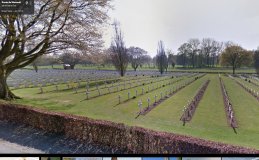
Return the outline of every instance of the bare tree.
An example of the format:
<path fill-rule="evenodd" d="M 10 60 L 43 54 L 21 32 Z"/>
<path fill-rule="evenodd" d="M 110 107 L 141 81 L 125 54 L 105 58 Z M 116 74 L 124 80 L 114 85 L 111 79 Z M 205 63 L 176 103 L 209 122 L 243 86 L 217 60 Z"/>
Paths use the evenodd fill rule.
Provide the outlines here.
<path fill-rule="evenodd" d="M 166 69 L 167 71 L 168 65 L 168 60 L 166 55 L 164 46 L 163 41 L 159 41 L 158 44 L 158 46 L 156 58 L 156 63 L 160 73 L 163 74 Z"/>
<path fill-rule="evenodd" d="M 63 50 L 63 49 L 72 48 L 80 50 L 89 50 L 95 48 L 95 46 L 99 46 L 101 42 L 101 32 L 98 28 L 108 19 L 107 10 L 109 7 L 109 0 L 98 0 L 94 1 L 76 0 L 35 0 L 35 15 L 19 15 L 15 14 L 9 15 L 0 15 L 0 37 L 1 42 L 0 49 L 0 99 L 10 99 L 19 98 L 11 92 L 6 82 L 7 78 L 14 70 L 25 67 L 30 64 L 41 55 L 52 53 Z"/>
<path fill-rule="evenodd" d="M 205 57 L 205 62 L 208 68 L 209 66 L 210 68 L 211 62 L 210 58 L 214 48 L 213 47 L 214 40 L 211 38 L 204 38 L 201 43 L 201 50 Z"/>
<path fill-rule="evenodd" d="M 134 69 L 135 72 L 137 68 L 141 65 L 142 65 L 144 58 L 145 55 L 147 55 L 147 51 L 144 50 L 138 47 L 132 47 L 128 48 L 128 51 L 129 59 L 133 69 Z"/>
<path fill-rule="evenodd" d="M 152 63 L 152 59 L 150 55 L 146 54 L 147 55 L 143 55 L 141 58 L 141 61 L 140 66 L 141 68 L 141 65 L 147 64 L 150 69 Z"/>
<path fill-rule="evenodd" d="M 212 48 L 211 59 L 211 64 L 214 68 L 216 64 L 218 64 L 219 55 L 223 50 L 223 42 L 214 41 L 212 42 L 212 46 L 213 50 Z"/>
<path fill-rule="evenodd" d="M 178 49 L 178 55 L 179 59 L 178 57 L 178 62 L 184 66 L 185 68 L 188 63 L 188 57 L 191 53 L 191 45 L 189 43 L 185 43 L 181 45 Z"/>
<path fill-rule="evenodd" d="M 199 49 L 200 43 L 199 39 L 191 39 L 187 42 L 190 44 L 190 50 L 189 54 L 191 61 L 192 67 L 194 68 L 196 63 L 196 59 L 195 59 L 197 56 L 198 51 L 199 53 L 200 47 Z"/>
<path fill-rule="evenodd" d="M 168 65 L 169 63 L 172 67 L 173 69 L 175 67 L 176 63 L 176 58 L 173 53 L 172 50 L 168 49 L 170 50 L 167 50 L 168 60 Z"/>
<path fill-rule="evenodd" d="M 118 28 L 118 22 L 115 21 L 114 24 L 114 29 L 115 33 L 113 41 L 111 47 L 111 51 L 110 55 L 112 60 L 112 62 L 116 69 L 120 74 L 122 76 L 124 76 L 129 62 L 129 57 L 127 51 L 127 49 L 124 42 L 122 33 L 120 28 Z"/>

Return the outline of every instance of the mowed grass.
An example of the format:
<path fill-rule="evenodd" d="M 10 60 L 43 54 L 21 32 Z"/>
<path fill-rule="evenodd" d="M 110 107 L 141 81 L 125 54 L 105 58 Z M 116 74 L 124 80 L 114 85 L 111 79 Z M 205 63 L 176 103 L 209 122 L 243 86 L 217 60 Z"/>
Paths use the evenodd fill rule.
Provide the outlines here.
<path fill-rule="evenodd" d="M 72 91 L 48 92 L 50 93 L 39 94 L 39 88 L 18 89 L 13 92 L 18 95 L 25 98 L 18 100 L 15 103 L 25 104 L 53 111 L 62 112 L 89 117 L 95 119 L 103 119 L 126 124 L 132 126 L 139 126 L 159 131 L 163 131 L 202 138 L 204 139 L 259 149 L 259 142 L 258 138 L 259 132 L 259 102 L 245 91 L 232 80 L 226 77 L 223 77 L 224 82 L 234 108 L 239 127 L 236 135 L 228 125 L 224 108 L 223 99 L 221 92 L 218 75 L 214 74 L 209 74 L 194 82 L 163 102 L 146 115 L 135 118 L 139 110 L 137 105 L 140 100 L 143 102 L 143 106 L 147 107 L 147 99 L 150 98 L 153 103 L 155 94 L 160 98 L 160 92 L 166 93 L 165 92 L 191 78 L 185 77 L 180 81 L 172 85 L 166 86 L 140 96 L 118 105 L 118 95 L 126 96 L 128 91 L 134 94 L 136 89 L 141 93 L 142 86 L 136 88 L 118 92 L 95 98 L 86 101 L 84 93 L 76 94 Z M 183 107 L 187 105 L 187 101 L 194 97 L 198 90 L 209 78 L 211 81 L 197 109 L 191 122 L 183 126 L 180 118 L 183 112 Z"/>
<path fill-rule="evenodd" d="M 179 72 L 195 72 L 214 73 L 227 73 L 232 74 L 232 72 L 233 72 L 231 67 L 222 67 L 218 66 L 213 68 L 204 67 L 206 68 L 194 68 L 188 67 L 184 68 L 183 66 L 177 65 L 173 68 L 170 66 L 169 65 L 168 71 Z M 86 65 L 88 66 L 78 64 L 78 65 L 75 66 L 75 69 L 97 70 L 117 70 L 113 67 L 115 66 L 107 65 L 105 67 L 97 65 Z M 236 73 L 256 73 L 255 69 L 253 68 L 237 68 L 236 71 Z M 143 65 L 141 69 L 141 67 L 138 67 L 137 71 L 141 71 L 150 70 L 157 71 L 157 68 L 153 66 L 151 67 L 150 67 L 147 65 Z M 52 69 L 52 66 L 38 66 L 39 69 Z M 63 65 L 54 65 L 53 68 L 56 69 L 63 69 Z M 127 69 L 128 70 L 132 71 L 134 70 L 130 64 Z M 31 66 L 27 66 L 23 69 L 29 69 L 33 70 L 33 67 Z"/>
<path fill-rule="evenodd" d="M 256 80 L 252 80 L 248 78 L 246 82 L 244 79 L 238 78 L 235 77 L 235 79 L 249 88 L 256 91 L 257 92 L 259 92 L 259 86 L 255 85 L 256 84 L 257 84 L 257 83 L 254 82 L 257 82 Z M 255 83 L 254 85 L 253 83 L 249 83 L 249 80 L 253 82 Z M 259 85 L 259 82 L 258 84 Z"/>

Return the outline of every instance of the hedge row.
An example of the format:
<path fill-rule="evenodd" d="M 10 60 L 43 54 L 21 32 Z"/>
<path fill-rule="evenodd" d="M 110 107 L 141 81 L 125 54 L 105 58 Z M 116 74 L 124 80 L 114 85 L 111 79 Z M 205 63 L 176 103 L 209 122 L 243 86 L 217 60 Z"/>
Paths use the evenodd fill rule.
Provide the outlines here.
<path fill-rule="evenodd" d="M 138 127 L 131 127 L 120 123 L 116 123 L 102 120 L 94 120 L 89 118 L 83 117 L 60 113 L 51 112 L 26 106 L 17 105 L 8 103 L 4 104 L 0 103 L 0 120 L 7 120 L 25 124 L 51 132 L 60 133 L 64 134 L 69 137 L 77 139 L 83 142 L 85 141 L 108 146 L 115 148 L 119 148 L 126 151 L 126 153 L 137 153 L 164 154 L 168 153 L 173 154 L 183 154 L 181 153 L 190 154 L 224 154 L 228 153 L 235 154 L 258 154 L 259 150 L 252 149 L 220 143 L 205 140 L 191 137 L 174 134 L 170 133 L 153 131 L 151 130 Z"/>

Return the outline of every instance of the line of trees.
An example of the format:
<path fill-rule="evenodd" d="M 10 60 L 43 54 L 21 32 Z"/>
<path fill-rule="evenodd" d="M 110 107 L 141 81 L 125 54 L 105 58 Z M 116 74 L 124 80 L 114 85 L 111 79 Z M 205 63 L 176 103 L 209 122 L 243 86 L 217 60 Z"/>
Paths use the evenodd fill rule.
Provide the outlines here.
<path fill-rule="evenodd" d="M 258 58 L 259 50 L 249 51 L 236 44 L 232 42 L 223 43 L 217 42 L 210 43 L 217 47 L 209 47 L 212 48 L 216 48 L 217 52 L 213 52 L 213 54 L 201 54 L 204 53 L 210 53 L 201 50 L 199 44 L 200 44 L 198 39 L 190 39 L 189 43 L 185 43 L 178 48 L 180 52 L 176 55 L 169 49 L 166 50 L 162 41 L 159 41 L 157 55 L 152 59 L 148 54 L 148 52 L 141 48 L 132 46 L 128 48 L 126 48 L 124 40 L 122 44 L 123 37 L 121 31 L 120 32 L 117 23 L 115 34 L 118 34 L 116 39 L 110 49 L 104 51 L 96 56 L 90 55 L 85 55 L 77 53 L 65 53 L 58 55 L 55 54 L 50 56 L 51 55 L 40 57 L 41 61 L 37 59 L 34 63 L 52 65 L 56 63 L 66 64 L 70 64 L 72 70 L 76 64 L 96 64 L 104 66 L 108 64 L 110 65 L 113 64 L 123 77 L 129 64 L 130 64 L 135 71 L 144 64 L 148 64 L 150 68 L 152 65 L 157 67 L 161 74 L 165 72 L 169 67 L 174 68 L 176 64 L 181 65 L 184 61 L 190 67 L 194 68 L 201 67 L 212 67 L 216 65 L 220 65 L 226 67 L 232 67 L 234 75 L 237 68 L 246 66 L 248 67 L 255 66 L 258 73 L 259 73 L 259 62 Z M 209 66 L 205 65 L 208 61 Z M 123 66 L 122 71 L 119 69 Z M 208 51 L 212 49 L 204 49 Z M 208 39 L 203 41 L 209 41 Z"/>
<path fill-rule="evenodd" d="M 222 51 L 224 48 L 224 44 L 223 42 L 219 42 L 211 38 L 205 38 L 201 40 L 197 39 L 191 39 L 187 42 L 183 44 L 178 48 L 177 59 L 177 64 L 182 66 L 185 67 L 199 68 L 204 67 L 215 67 L 219 62 L 219 55 Z"/>
<path fill-rule="evenodd" d="M 153 58 L 156 59 L 156 64 L 158 69 L 161 74 L 165 71 L 167 71 L 169 64 L 175 65 L 175 60 L 178 65 L 183 65 L 184 67 L 188 66 L 193 68 L 200 67 L 214 67 L 219 64 L 225 67 L 232 67 L 233 73 L 234 75 L 237 68 L 244 67 L 248 67 L 255 66 L 257 73 L 259 73 L 259 50 L 254 51 L 250 51 L 245 49 L 238 45 L 231 42 L 224 43 L 222 42 L 218 42 L 214 40 L 209 38 L 204 38 L 201 43 L 198 39 L 190 39 L 188 42 L 181 45 L 178 50 L 178 55 L 174 56 L 169 49 L 167 55 L 162 41 L 159 41 L 158 46 L 157 55 Z"/>

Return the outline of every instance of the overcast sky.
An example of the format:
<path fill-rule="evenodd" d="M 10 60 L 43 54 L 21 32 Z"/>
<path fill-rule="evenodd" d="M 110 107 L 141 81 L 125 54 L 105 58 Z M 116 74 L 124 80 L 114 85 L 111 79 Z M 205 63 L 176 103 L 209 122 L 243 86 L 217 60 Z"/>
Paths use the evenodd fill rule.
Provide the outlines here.
<path fill-rule="evenodd" d="M 176 52 L 180 45 L 191 38 L 197 38 L 201 39 L 205 37 L 209 37 L 219 41 L 232 41 L 239 44 L 246 49 L 256 49 L 259 44 L 259 0 L 114 0 L 113 2 L 114 10 L 110 11 L 111 20 L 116 19 L 120 22 L 127 48 L 128 46 L 137 46 L 146 50 L 153 56 L 156 54 L 157 44 L 159 40 L 163 40 L 165 44 L 165 47 L 171 49 Z M 110 45 L 111 41 L 112 31 L 109 27 L 104 38 L 106 48 Z"/>

